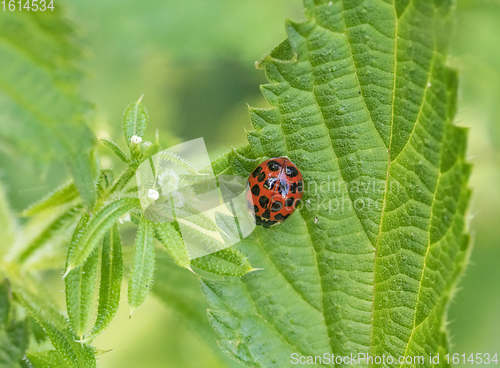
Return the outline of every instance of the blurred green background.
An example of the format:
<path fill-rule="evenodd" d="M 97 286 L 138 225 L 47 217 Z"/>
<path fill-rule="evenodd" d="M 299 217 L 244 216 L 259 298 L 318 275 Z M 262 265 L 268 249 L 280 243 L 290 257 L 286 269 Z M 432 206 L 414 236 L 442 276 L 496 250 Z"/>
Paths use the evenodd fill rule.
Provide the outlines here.
<path fill-rule="evenodd" d="M 86 59 L 82 66 L 89 74 L 84 86 L 86 98 L 96 105 L 90 123 L 99 137 L 110 137 L 123 145 L 119 122 L 125 105 L 144 94 L 144 103 L 150 111 L 152 126 L 146 138 L 154 141 L 154 130 L 158 129 L 163 146 L 203 136 L 212 158 L 245 142 L 244 128 L 250 129 L 246 105 L 266 106 L 257 86 L 266 82 L 263 72 L 255 70 L 254 62 L 285 38 L 284 18 L 303 18 L 300 0 L 256 0 L 244 1 L 224 0 L 144 1 L 136 2 L 86 0 L 66 3 L 69 18 L 77 24 L 79 35 L 86 47 Z M 460 101 L 457 123 L 471 128 L 469 152 L 474 171 L 471 180 L 474 196 L 470 210 L 474 248 L 470 263 L 449 312 L 452 353 L 500 353 L 500 192 L 500 3 L 496 0 L 458 0 L 456 30 L 449 63 L 461 71 Z M 208 326 L 205 314 L 207 306 L 198 291 L 196 277 L 186 272 L 169 268 L 167 259 L 160 259 L 170 274 L 156 277 L 155 294 L 129 319 L 125 302 L 111 326 L 95 343 L 99 348 L 115 350 L 99 356 L 99 365 L 105 368 L 146 366 L 152 368 L 236 367 L 217 349 L 214 333 Z M 68 174 L 58 166 L 48 166 L 41 171 L 27 164 L 23 158 L 13 157 L 0 150 L 0 178 L 6 186 L 13 208 L 19 211 L 60 183 Z M 100 159 L 105 166 L 121 168 L 103 149 Z M 125 233 L 124 243 L 132 245 L 134 233 Z"/>

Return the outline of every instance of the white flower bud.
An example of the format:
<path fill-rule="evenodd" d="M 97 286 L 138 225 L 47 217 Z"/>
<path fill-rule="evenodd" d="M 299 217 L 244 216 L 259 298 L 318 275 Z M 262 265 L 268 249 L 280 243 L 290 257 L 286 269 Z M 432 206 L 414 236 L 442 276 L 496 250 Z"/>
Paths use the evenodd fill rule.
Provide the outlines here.
<path fill-rule="evenodd" d="M 157 191 L 153 189 L 149 189 L 148 194 L 148 198 L 152 199 L 154 201 L 158 199 L 159 198 L 159 194 L 158 191 Z"/>
<path fill-rule="evenodd" d="M 124 214 L 119 218 L 119 222 L 123 224 L 125 222 L 131 221 L 131 217 L 129 213 L 128 212 Z"/>
<path fill-rule="evenodd" d="M 133 135 L 131 138 L 131 143 L 136 144 L 140 144 L 142 142 L 142 138 L 136 135 Z"/>

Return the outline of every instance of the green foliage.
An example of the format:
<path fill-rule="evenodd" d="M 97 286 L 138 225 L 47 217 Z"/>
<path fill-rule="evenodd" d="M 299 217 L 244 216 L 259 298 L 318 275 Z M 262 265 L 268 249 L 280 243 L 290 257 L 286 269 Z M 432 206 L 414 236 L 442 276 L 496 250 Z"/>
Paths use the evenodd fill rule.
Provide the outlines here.
<path fill-rule="evenodd" d="M 28 346 L 28 327 L 25 320 L 17 322 L 12 322 L 12 324 L 6 328 L 0 330 L 0 367 L 13 368 L 21 367 L 22 359 Z"/>
<path fill-rule="evenodd" d="M 88 345 L 76 341 L 77 337 L 69 327 L 67 319 L 57 311 L 47 294 L 42 294 L 43 288 L 40 284 L 36 284 L 30 279 L 24 278 L 22 284 L 16 281 L 13 285 L 13 289 L 16 297 L 26 309 L 28 309 L 46 333 L 55 349 L 56 353 L 60 360 L 64 362 L 65 366 L 73 368 L 90 367 L 96 367 L 94 349 Z"/>
<path fill-rule="evenodd" d="M 63 211 L 59 216 L 57 216 L 44 227 L 36 237 L 23 247 L 19 254 L 18 258 L 20 262 L 25 262 L 33 253 L 39 249 L 50 239 L 55 236 L 55 234 L 68 227 L 75 222 L 77 217 L 82 214 L 82 205 L 76 205 L 78 206 L 70 207 L 67 211 Z"/>
<path fill-rule="evenodd" d="M 55 350 L 46 351 L 37 353 L 29 353 L 26 355 L 26 359 L 33 368 L 65 368 L 66 366 Z"/>
<path fill-rule="evenodd" d="M 112 170 L 101 169 L 97 183 L 96 204 L 89 207 L 92 211 L 83 212 L 82 192 L 79 197 L 75 184 L 69 183 L 27 209 L 22 215 L 32 217 L 24 229 L 35 235 L 19 242 L 11 252 L 11 263 L 4 269 L 14 282 L 16 297 L 23 306 L 30 311 L 56 350 L 39 353 L 30 352 L 25 358 L 25 363 L 35 367 L 61 366 L 68 367 L 95 367 L 95 349 L 88 344 L 110 324 L 118 309 L 123 271 L 122 248 L 117 221 L 130 211 L 136 211 L 140 206 L 136 188 L 126 189 L 127 185 L 134 175 L 140 163 L 159 151 L 158 143 L 130 143 L 132 157 L 128 158 L 115 143 L 104 141 L 117 156 L 129 165 L 124 173 L 115 180 Z M 72 228 L 79 217 L 67 250 L 66 272 L 64 276 L 66 303 L 69 320 L 59 312 L 46 293 L 41 292 L 39 284 L 30 276 L 21 282 L 20 269 L 29 276 L 29 266 L 27 261 L 43 247 L 54 244 L 60 234 Z M 142 303 L 152 285 L 155 259 L 153 224 L 142 218 L 142 213 L 139 218 L 140 224 L 135 249 L 129 292 L 130 304 L 133 310 Z M 88 331 L 93 312 L 94 298 L 98 264 L 98 244 L 103 239 L 100 276 L 99 302 L 95 324 L 89 335 L 85 335 Z M 134 133 L 143 135 L 146 123 L 144 106 L 136 104 L 137 116 L 126 119 L 124 129 L 131 129 L 130 121 L 135 124 Z M 5 220 L 6 247 L 14 244 L 14 239 L 9 239 L 14 223 L 1 192 L 1 215 Z M 1 287 L 0 306 L 2 321 L 9 321 L 9 306 L 4 304 L 5 294 Z M 22 358 L 27 346 L 18 343 L 19 351 L 10 347 L 12 353 L 9 359 L 16 362 Z M 186 262 L 186 252 L 182 242 L 183 251 L 168 246 L 179 262 Z M 162 232 L 164 242 L 169 238 Z M 45 262 L 46 269 L 52 267 Z"/>
<path fill-rule="evenodd" d="M 92 314 L 92 310 L 94 302 L 94 295 L 98 258 L 98 248 L 96 248 L 87 259 L 84 264 L 71 270 L 65 278 L 65 288 L 66 304 L 71 327 L 78 337 L 82 339 L 84 334 L 87 330 Z"/>
<path fill-rule="evenodd" d="M 144 134 L 149 118 L 148 113 L 143 104 L 141 104 L 142 97 L 135 103 L 131 103 L 126 109 L 124 113 L 123 122 L 123 129 L 125 137 L 126 142 L 131 148 L 132 153 L 131 139 L 133 136 L 137 136 L 143 138 Z"/>
<path fill-rule="evenodd" d="M 101 139 L 101 142 L 108 147 L 111 148 L 116 155 L 121 160 L 126 163 L 128 163 L 131 161 L 130 160 L 127 156 L 121 149 L 117 144 L 110 140 L 106 139 L 102 138 L 104 139 Z"/>
<path fill-rule="evenodd" d="M 217 346 L 215 342 L 218 337 L 216 333 L 211 327 L 207 318 L 207 312 L 208 304 L 200 292 L 199 283 L 199 279 L 194 273 L 190 273 L 179 267 L 173 262 L 165 252 L 158 251 L 156 255 L 156 263 L 157 269 L 155 275 L 155 280 L 152 292 L 154 296 L 158 298 L 169 308 L 173 309 L 185 324 L 193 331 L 200 335 L 213 347 L 214 353 L 220 357 L 220 364 L 216 365 L 218 368 L 229 367 L 239 367 L 239 365 L 227 358 Z"/>
<path fill-rule="evenodd" d="M 303 173 L 305 185 L 304 200 L 306 205 L 283 224 L 271 229 L 258 229 L 239 246 L 254 267 L 264 268 L 238 279 L 204 280 L 201 289 L 216 310 L 212 322 L 223 337 L 221 348 L 239 361 L 262 367 L 288 367 L 291 354 L 306 355 L 369 353 L 374 356 L 428 355 L 447 351 L 445 310 L 467 258 L 468 237 L 464 220 L 470 194 L 467 184 L 470 168 L 465 159 L 466 130 L 453 125 L 457 84 L 456 73 L 445 66 L 452 12 L 450 2 L 418 1 L 396 2 L 394 6 L 383 1 L 310 1 L 305 2 L 307 20 L 301 23 L 287 22 L 288 38 L 259 63 L 272 83 L 262 86 L 262 92 L 273 108 L 249 110 L 255 130 L 248 135 L 250 146 L 230 153 L 215 164 L 217 172 L 247 175 L 265 157 L 287 155 Z"/>
<path fill-rule="evenodd" d="M 21 213 L 20 215 L 28 217 L 35 215 L 46 209 L 53 207 L 59 206 L 71 201 L 78 196 L 78 192 L 74 183 L 70 182 L 54 191 L 41 200 L 35 203 Z"/>
<path fill-rule="evenodd" d="M 66 366 L 74 368 L 89 367 L 89 368 L 96 367 L 95 357 L 93 348 L 89 346 L 76 341 L 76 337 L 69 328 L 64 330 L 59 330 L 49 323 L 43 320 L 37 318 L 37 320 L 41 325 L 49 337 L 52 344 L 56 349 L 57 354 L 59 358 Z"/>
<path fill-rule="evenodd" d="M 0 328 L 4 328 L 8 324 L 10 315 L 10 286 L 7 280 L 3 280 L 0 284 Z"/>
<path fill-rule="evenodd" d="M 7 280 L 0 281 L 0 367 L 7 368 L 21 367 L 21 361 L 28 346 L 28 326 L 27 319 L 16 320 L 15 315 L 15 307 L 13 304 L 10 286 Z"/>
<path fill-rule="evenodd" d="M 229 247 L 208 255 L 194 259 L 192 262 L 193 266 L 210 273 L 223 276 L 242 276 L 252 271 L 252 268 L 247 257 L 237 250 L 231 247 Z"/>
<path fill-rule="evenodd" d="M 132 209 L 140 206 L 139 199 L 127 197 L 116 199 L 111 201 L 90 218 L 84 229 L 78 239 L 78 241 L 75 246 L 71 248 L 68 257 L 67 272 L 83 264 L 96 247 L 106 231 L 110 229 L 117 220 L 121 216 Z"/>
<path fill-rule="evenodd" d="M 128 301 L 131 309 L 131 313 L 142 304 L 152 287 L 155 267 L 154 234 L 154 229 L 152 223 L 143 218 L 140 223 L 137 232 L 128 290 Z"/>
<path fill-rule="evenodd" d="M 102 332 L 110 323 L 114 317 L 118 309 L 120 298 L 121 286 L 123 271 L 122 246 L 118 226 L 115 224 L 105 235 L 103 241 L 101 263 L 101 274 L 99 294 L 99 301 L 96 321 L 90 336 L 95 336 Z"/>
<path fill-rule="evenodd" d="M 74 67 L 82 54 L 74 39 L 73 31 L 58 9 L 53 12 L 38 12 L 31 14 L 24 12 L 4 12 L 0 20 L 0 53 L 2 57 L 0 61 L 0 109 L 2 113 L 0 120 L 0 138 L 10 143 L 12 147 L 30 156 L 37 162 L 47 162 L 55 160 L 61 163 L 68 163 L 77 188 L 88 207 L 92 208 L 96 198 L 93 162 L 90 154 L 96 140 L 83 119 L 86 106 L 78 92 L 79 83 L 82 74 Z"/>
<path fill-rule="evenodd" d="M 221 336 L 220 349 L 238 363 L 258 367 L 289 367 L 291 354 L 308 355 L 368 353 L 373 356 L 425 355 L 447 352 L 446 309 L 470 250 L 465 218 L 470 195 L 467 183 L 471 166 L 465 161 L 466 131 L 453 125 L 456 106 L 457 75 L 446 66 L 449 29 L 453 19 L 450 1 L 416 0 L 398 1 L 304 0 L 307 21 L 286 23 L 288 38 L 257 63 L 271 82 L 260 88 L 271 109 L 250 108 L 250 117 L 255 130 L 247 133 L 249 145 L 230 152 L 212 164 L 216 174 L 248 176 L 264 158 L 286 155 L 298 166 L 305 180 L 304 206 L 283 224 L 269 229 L 258 228 L 236 247 L 191 260 L 176 223 L 152 223 L 142 216 L 136 187 L 128 186 L 140 164 L 159 151 L 159 144 L 143 140 L 149 117 L 141 99 L 125 108 L 123 129 L 130 156 L 109 140 L 102 140 L 127 167 L 117 179 L 111 170 L 100 168 L 92 150 L 94 139 L 83 121 L 83 104 L 75 89 L 80 75 L 73 66 L 79 52 L 69 39 L 68 29 L 57 13 L 48 19 L 10 13 L 0 19 L 1 43 L 0 107 L 5 113 L 1 118 L 0 136 L 44 162 L 63 157 L 70 165 L 74 180 L 24 211 L 23 216 L 53 215 L 30 240 L 19 242 L 0 270 L 11 279 L 14 299 L 7 283 L 0 283 L 0 365 L 19 366 L 22 361 L 35 367 L 96 367 L 96 349 L 88 343 L 108 327 L 118 311 L 124 264 L 118 224 L 128 217 L 138 226 L 128 286 L 128 302 L 133 312 L 151 291 L 170 304 L 206 337 L 212 339 L 215 331 Z M 64 280 L 68 318 L 60 312 L 26 265 L 32 256 L 73 226 L 80 217 L 68 246 Z M 216 224 L 197 210 L 186 205 L 177 212 L 191 227 L 217 231 L 224 229 L 227 218 L 218 214 Z M 34 317 L 55 350 L 25 353 L 35 339 L 27 318 L 15 318 L 20 305 Z M 16 225 L 0 191 L 0 224 L 6 240 L 0 240 L 1 254 L 14 243 Z M 201 271 L 201 291 L 211 306 L 207 321 L 199 293 L 193 294 L 194 275 L 183 269 Z M 96 322 L 87 336 L 93 309 L 97 270 L 100 265 L 100 287 Z M 158 159 L 176 163 L 192 174 L 201 174 L 180 157 L 164 153 Z M 199 230 L 198 240 L 220 249 L 218 241 Z M 175 286 L 175 277 L 191 278 L 187 290 Z M 155 255 L 154 238 L 164 245 L 166 252 Z M 153 287 L 156 264 L 158 284 Z M 166 259 L 167 252 L 178 267 Z M 47 96 L 37 100 L 42 89 Z M 102 239 L 101 263 L 98 248 Z"/>
<path fill-rule="evenodd" d="M 155 237 L 162 243 L 169 254 L 178 266 L 185 268 L 190 269 L 190 260 L 189 255 L 182 238 L 178 231 L 174 227 L 171 223 L 154 223 Z"/>

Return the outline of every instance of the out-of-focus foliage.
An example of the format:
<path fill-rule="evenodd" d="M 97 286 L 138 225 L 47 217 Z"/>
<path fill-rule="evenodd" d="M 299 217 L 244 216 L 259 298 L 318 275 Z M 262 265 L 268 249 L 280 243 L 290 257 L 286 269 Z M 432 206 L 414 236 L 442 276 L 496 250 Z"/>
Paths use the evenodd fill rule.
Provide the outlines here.
<path fill-rule="evenodd" d="M 460 285 L 460 290 L 450 308 L 449 314 L 451 339 L 454 352 L 466 354 L 497 351 L 500 344 L 500 282 L 500 268 L 498 264 L 500 257 L 500 233 L 498 227 L 500 220 L 500 129 L 500 49 L 498 45 L 498 34 L 500 34 L 500 2 L 493 0 L 458 0 L 457 21 L 452 49 L 454 58 L 450 62 L 460 70 L 460 92 L 459 109 L 457 118 L 459 125 L 470 126 L 469 155 L 474 167 L 471 183 L 473 190 L 473 198 L 470 211 L 473 249 L 469 266 Z"/>
<path fill-rule="evenodd" d="M 0 94 L 0 142 L 7 151 L 22 152 L 24 156 L 31 158 L 36 164 L 44 165 L 52 161 L 68 164 L 75 179 L 75 183 L 87 206 L 92 207 L 96 198 L 94 183 L 95 168 L 91 152 L 95 141 L 94 136 L 84 121 L 84 114 L 87 105 L 79 92 L 81 72 L 75 68 L 82 51 L 75 39 L 72 28 L 58 11 L 52 12 L 38 13 L 32 17 L 28 12 L 3 11 L 0 18 Z"/>
<path fill-rule="evenodd" d="M 229 146 L 238 146 L 244 142 L 245 136 L 242 126 L 250 128 L 246 104 L 263 100 L 257 86 L 265 81 L 263 74 L 255 71 L 254 62 L 286 36 L 281 24 L 286 17 L 303 17 L 301 0 L 256 0 L 236 2 L 231 0 L 204 1 L 199 0 L 155 2 L 147 1 L 123 4 L 117 1 L 105 2 L 94 0 L 88 2 L 78 2 L 69 7 L 74 19 L 80 24 L 92 55 L 88 64 L 95 76 L 88 84 L 88 91 L 98 108 L 99 114 L 95 123 L 98 136 L 109 134 L 114 138 L 118 137 L 113 119 L 121 114 L 124 104 L 135 99 L 143 93 L 151 114 L 152 130 L 159 128 L 163 146 L 203 136 L 211 155 L 215 157 Z"/>

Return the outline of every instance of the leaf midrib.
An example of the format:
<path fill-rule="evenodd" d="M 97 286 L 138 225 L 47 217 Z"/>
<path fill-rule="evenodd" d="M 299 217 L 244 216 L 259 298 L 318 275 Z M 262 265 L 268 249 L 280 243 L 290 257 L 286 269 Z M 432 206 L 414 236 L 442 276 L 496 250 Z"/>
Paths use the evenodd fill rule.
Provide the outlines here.
<path fill-rule="evenodd" d="M 313 245 L 311 221 L 305 221 L 309 238 L 315 254 L 315 260 L 320 281 L 320 285 L 322 293 L 322 315 L 330 341 L 330 349 L 335 352 L 333 340 L 333 337 L 326 323 L 325 308 L 325 294 L 323 286 L 324 280 L 319 267 L 318 253 L 316 249 Z M 323 128 L 326 130 L 325 134 L 328 138 L 330 145 L 330 155 L 338 168 L 343 180 L 346 181 L 343 172 L 340 168 L 338 157 L 335 151 L 334 145 L 325 118 L 324 113 L 317 99 L 315 89 L 317 85 L 313 83 L 312 91 L 306 91 L 311 93 L 320 114 Z M 348 28 L 345 21 L 344 6 L 343 1 L 341 1 L 342 7 L 342 16 L 344 28 L 344 36 L 349 49 L 349 53 L 359 91 L 363 91 L 359 80 L 358 69 L 355 62 L 347 32 Z M 368 115 L 373 130 L 377 132 L 380 141 L 385 146 L 384 140 L 374 123 L 372 115 L 366 103 L 365 97 L 361 93 L 361 99 L 363 102 L 364 108 Z M 356 210 L 354 210 L 355 215 L 360 225 L 367 240 L 373 245 L 363 223 Z M 383 203 L 383 208 L 385 208 L 388 178 L 390 167 L 390 156 L 388 153 L 388 164 L 385 182 L 386 188 Z M 393 128 L 395 89 L 393 89 L 392 119 L 391 124 L 391 139 L 392 137 L 392 128 Z M 310 65 L 312 78 L 314 79 L 313 67 L 309 55 L 310 50 L 308 48 L 307 60 Z M 336 33 L 316 23 L 314 27 L 319 27 L 330 33 Z M 288 152 L 290 151 L 287 141 L 287 136 L 284 132 L 284 140 L 285 146 Z M 381 232 L 382 218 L 383 211 L 381 212 L 381 220 L 379 226 L 379 234 L 376 236 L 378 241 Z M 397 25 L 396 28 L 396 33 L 395 60 L 397 57 Z M 394 87 L 396 83 L 396 75 L 397 65 L 395 62 L 394 81 Z M 348 190 L 349 197 L 352 203 L 353 199 Z M 281 119 L 279 121 L 281 129 L 283 130 Z M 374 244 L 375 252 L 375 257 L 377 248 Z M 282 76 L 284 80 L 289 83 L 283 75 Z M 374 295 L 375 293 L 375 288 L 373 284 Z M 374 304 L 372 299 L 372 308 Z M 373 323 L 372 325 L 372 334 L 373 332 Z M 309 46 L 306 40 L 307 47 Z"/>

